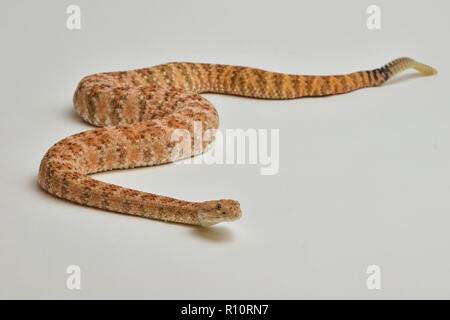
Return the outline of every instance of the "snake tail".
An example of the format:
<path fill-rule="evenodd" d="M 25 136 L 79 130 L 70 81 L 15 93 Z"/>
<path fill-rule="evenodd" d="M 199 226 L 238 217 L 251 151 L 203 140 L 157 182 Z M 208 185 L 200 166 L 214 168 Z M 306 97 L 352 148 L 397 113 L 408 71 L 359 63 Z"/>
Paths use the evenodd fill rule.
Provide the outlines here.
<path fill-rule="evenodd" d="M 385 80 L 386 81 L 391 78 L 397 74 L 409 69 L 415 69 L 421 73 L 425 75 L 433 75 L 437 74 L 437 70 L 429 65 L 423 64 L 415 60 L 408 57 L 402 57 L 392 61 L 388 63 L 382 67 L 371 72 L 375 72 L 377 71 L 382 74 Z"/>

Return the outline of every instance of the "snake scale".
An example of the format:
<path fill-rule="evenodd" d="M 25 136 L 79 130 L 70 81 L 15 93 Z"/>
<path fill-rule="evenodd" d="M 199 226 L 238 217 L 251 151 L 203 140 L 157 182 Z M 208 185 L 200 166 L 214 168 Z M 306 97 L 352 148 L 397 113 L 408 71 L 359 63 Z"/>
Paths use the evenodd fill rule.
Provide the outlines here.
<path fill-rule="evenodd" d="M 378 69 L 356 72 L 344 75 L 320 76 L 281 74 L 248 67 L 213 64 L 191 63 L 169 63 L 147 68 L 129 71 L 94 74 L 83 78 L 78 85 L 73 98 L 75 109 L 84 120 L 98 128 L 75 134 L 58 142 L 50 148 L 41 161 L 38 178 L 39 185 L 51 194 L 80 204 L 147 218 L 179 223 L 208 226 L 225 221 L 234 221 L 242 216 L 239 202 L 227 199 L 201 202 L 190 202 L 125 188 L 93 179 L 89 175 L 110 170 L 156 165 L 172 162 L 171 154 L 176 144 L 171 137 L 177 128 L 187 130 L 193 135 L 193 121 L 200 121 L 204 130 L 217 129 L 219 125 L 218 113 L 212 104 L 198 94 L 203 93 L 217 93 L 267 99 L 288 99 L 311 96 L 322 96 L 345 93 L 361 88 L 379 86 L 396 74 L 412 67 L 426 75 L 436 74 L 436 69 L 405 57 L 395 60 Z M 193 150 L 191 157 L 205 150 L 213 142 L 203 141 L 201 151 Z"/>

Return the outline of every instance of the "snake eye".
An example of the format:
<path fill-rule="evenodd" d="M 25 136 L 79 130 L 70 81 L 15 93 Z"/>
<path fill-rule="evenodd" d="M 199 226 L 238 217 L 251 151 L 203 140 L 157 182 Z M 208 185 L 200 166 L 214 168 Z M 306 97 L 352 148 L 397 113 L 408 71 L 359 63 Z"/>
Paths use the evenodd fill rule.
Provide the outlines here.
<path fill-rule="evenodd" d="M 216 208 L 219 210 L 221 209 L 221 204 L 219 204 L 221 203 L 217 204 Z"/>

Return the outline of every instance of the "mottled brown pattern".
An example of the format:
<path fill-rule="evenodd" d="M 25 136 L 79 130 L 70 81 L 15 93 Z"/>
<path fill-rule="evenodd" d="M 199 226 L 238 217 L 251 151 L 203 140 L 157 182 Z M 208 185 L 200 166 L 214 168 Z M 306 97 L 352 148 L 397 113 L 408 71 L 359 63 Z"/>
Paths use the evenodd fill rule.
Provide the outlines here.
<path fill-rule="evenodd" d="M 217 129 L 219 125 L 218 114 L 213 105 L 198 94 L 209 92 L 267 99 L 289 99 L 307 96 L 322 96 L 343 93 L 366 87 L 378 86 L 397 73 L 408 68 L 415 68 L 425 74 L 435 74 L 434 69 L 408 58 L 399 58 L 376 70 L 356 72 L 348 75 L 318 76 L 289 75 L 245 67 L 192 63 L 169 63 L 149 68 L 123 72 L 114 72 L 90 75 L 81 80 L 74 94 L 74 104 L 77 111 L 85 121 L 100 128 L 76 134 L 60 141 L 50 148 L 41 162 L 38 180 L 43 189 L 56 196 L 81 204 L 153 219 L 206 226 L 220 222 L 238 219 L 241 215 L 239 202 L 232 200 L 221 200 L 201 202 L 189 202 L 129 189 L 95 180 L 88 175 L 104 171 L 162 164 L 173 161 L 171 155 L 176 143 L 170 140 L 176 129 L 187 129 L 193 138 L 193 124 L 195 120 L 201 121 L 203 130 Z M 202 152 L 193 148 L 192 155 Z M 203 151 L 209 146 L 203 141 Z"/>

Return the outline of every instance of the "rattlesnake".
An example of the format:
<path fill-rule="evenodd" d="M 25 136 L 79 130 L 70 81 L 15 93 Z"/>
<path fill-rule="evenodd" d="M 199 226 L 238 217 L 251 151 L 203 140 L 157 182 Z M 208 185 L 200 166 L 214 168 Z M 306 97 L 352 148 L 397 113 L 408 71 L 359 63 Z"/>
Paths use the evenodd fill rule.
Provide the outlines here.
<path fill-rule="evenodd" d="M 77 112 L 87 122 L 99 128 L 73 135 L 56 143 L 47 152 L 40 165 L 38 180 L 43 189 L 54 195 L 80 204 L 148 218 L 180 223 L 207 226 L 224 221 L 233 221 L 241 216 L 240 203 L 233 200 L 222 200 L 199 202 L 189 202 L 125 188 L 93 179 L 88 175 L 109 170 L 156 165 L 172 162 L 171 154 L 176 144 L 171 135 L 178 129 L 187 129 L 193 138 L 193 121 L 200 121 L 204 130 L 217 129 L 219 125 L 218 114 L 213 105 L 198 94 L 203 93 L 218 93 L 266 99 L 289 99 L 308 96 L 323 96 L 349 92 L 360 88 L 380 85 L 397 73 L 409 68 L 414 68 L 426 75 L 435 74 L 437 70 L 408 58 L 399 58 L 378 69 L 357 72 L 346 75 L 326 76 L 308 76 L 283 74 L 245 67 L 211 64 L 189 63 L 169 63 L 139 70 L 95 74 L 83 78 L 78 85 L 73 100 Z M 204 151 L 213 140 L 202 142 L 202 149 L 193 151 L 191 156 Z"/>

